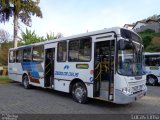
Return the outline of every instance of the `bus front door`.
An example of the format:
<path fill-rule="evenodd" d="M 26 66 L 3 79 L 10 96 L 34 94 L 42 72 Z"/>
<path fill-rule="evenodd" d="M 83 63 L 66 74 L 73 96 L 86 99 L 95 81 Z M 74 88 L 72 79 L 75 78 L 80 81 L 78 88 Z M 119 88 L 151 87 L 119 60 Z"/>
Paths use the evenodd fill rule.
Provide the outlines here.
<path fill-rule="evenodd" d="M 45 70 L 44 77 L 45 75 L 44 81 L 45 79 L 44 83 L 44 86 L 47 87 L 52 87 L 53 84 L 54 86 L 54 70 L 55 56 L 55 48 L 49 48 L 45 50 Z"/>
<path fill-rule="evenodd" d="M 95 57 L 94 74 L 94 97 L 99 97 L 103 99 L 105 99 L 111 101 L 113 100 L 114 86 L 114 56 L 115 40 L 108 40 L 110 41 L 106 41 L 96 42 L 95 45 Z"/>

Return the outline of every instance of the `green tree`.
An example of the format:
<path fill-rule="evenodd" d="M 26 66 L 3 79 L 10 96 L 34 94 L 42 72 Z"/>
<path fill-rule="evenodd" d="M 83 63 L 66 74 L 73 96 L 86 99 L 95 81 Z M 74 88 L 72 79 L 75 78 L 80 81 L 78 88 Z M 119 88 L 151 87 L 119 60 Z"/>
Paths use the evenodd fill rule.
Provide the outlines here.
<path fill-rule="evenodd" d="M 155 31 L 150 29 L 148 29 L 142 32 L 138 33 L 142 38 L 145 50 L 149 45 L 150 45 L 153 37 L 155 33 Z"/>
<path fill-rule="evenodd" d="M 0 29 L 0 65 L 7 65 L 8 55 L 8 50 L 11 46 L 12 47 L 10 43 L 12 43 L 8 41 L 10 41 L 10 35 L 7 31 Z"/>
<path fill-rule="evenodd" d="M 54 33 L 52 31 L 49 35 L 47 32 L 45 40 L 51 40 L 55 39 Z"/>
<path fill-rule="evenodd" d="M 40 7 L 38 6 L 39 2 L 39 0 L 0 0 L 0 22 L 4 22 L 4 23 L 10 20 L 11 17 L 13 17 L 14 31 L 14 47 L 17 47 L 17 41 L 18 35 L 17 37 L 18 31 L 18 19 L 20 19 L 22 23 L 23 23 L 28 26 L 31 26 L 31 17 L 32 15 L 36 15 L 37 17 L 41 17 L 42 19 L 42 13 Z"/>
<path fill-rule="evenodd" d="M 45 39 L 46 40 L 50 40 L 57 39 L 63 37 L 63 34 L 61 33 L 57 33 L 56 37 L 54 34 L 54 32 L 51 32 L 49 35 L 47 32 L 47 35 Z"/>
<path fill-rule="evenodd" d="M 152 42 L 146 49 L 147 52 L 160 52 L 160 42 L 154 43 Z"/>
<path fill-rule="evenodd" d="M 44 41 L 44 38 L 42 37 L 37 36 L 35 32 L 36 31 L 33 31 L 26 29 L 26 31 L 21 33 L 22 38 L 20 38 L 21 40 L 19 44 L 22 45 L 26 45 L 35 43 Z"/>
<path fill-rule="evenodd" d="M 0 65 L 2 65 L 7 66 L 8 64 L 8 52 L 9 48 L 13 47 L 13 41 L 6 41 L 2 43 L 1 42 L 0 53 Z"/>
<path fill-rule="evenodd" d="M 159 52 L 160 50 L 160 32 L 158 32 L 156 33 L 155 31 L 148 29 L 144 31 L 139 33 L 139 34 L 142 38 L 145 50 L 145 51 L 150 52 Z"/>

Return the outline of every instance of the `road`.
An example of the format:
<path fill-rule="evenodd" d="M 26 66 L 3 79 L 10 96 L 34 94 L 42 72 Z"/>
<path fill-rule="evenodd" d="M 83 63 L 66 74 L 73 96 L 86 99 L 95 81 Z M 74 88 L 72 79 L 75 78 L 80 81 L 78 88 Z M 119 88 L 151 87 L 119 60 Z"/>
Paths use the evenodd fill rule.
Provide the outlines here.
<path fill-rule="evenodd" d="M 111 103 L 98 100 L 90 99 L 88 104 L 80 104 L 73 101 L 71 96 L 69 94 L 56 91 L 39 88 L 34 87 L 34 88 L 27 90 L 22 87 L 20 83 L 15 83 L 9 84 L 0 84 L 0 112 L 1 114 L 5 113 L 16 114 L 65 114 L 142 114 L 149 113 L 156 114 L 160 113 L 160 86 L 148 86 L 148 92 L 147 96 L 144 97 L 138 101 L 130 104 L 124 105 L 119 105 Z"/>

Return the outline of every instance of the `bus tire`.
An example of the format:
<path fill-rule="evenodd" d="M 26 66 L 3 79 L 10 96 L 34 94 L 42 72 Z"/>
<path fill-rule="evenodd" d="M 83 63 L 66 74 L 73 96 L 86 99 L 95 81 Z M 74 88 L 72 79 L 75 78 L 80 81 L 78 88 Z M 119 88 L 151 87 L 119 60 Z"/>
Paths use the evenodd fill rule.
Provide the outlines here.
<path fill-rule="evenodd" d="M 72 91 L 72 96 L 75 101 L 82 104 L 86 103 L 87 99 L 87 90 L 85 85 L 83 84 L 85 83 L 80 82 L 75 82 L 77 83 L 73 84 L 72 89 L 71 93 Z"/>
<path fill-rule="evenodd" d="M 28 76 L 26 75 L 23 76 L 23 82 L 22 80 L 23 86 L 25 89 L 29 89 L 30 88 Z"/>
<path fill-rule="evenodd" d="M 148 76 L 147 79 L 147 84 L 149 85 L 153 85 L 151 86 L 157 85 L 158 81 L 156 77 L 152 76 Z"/>

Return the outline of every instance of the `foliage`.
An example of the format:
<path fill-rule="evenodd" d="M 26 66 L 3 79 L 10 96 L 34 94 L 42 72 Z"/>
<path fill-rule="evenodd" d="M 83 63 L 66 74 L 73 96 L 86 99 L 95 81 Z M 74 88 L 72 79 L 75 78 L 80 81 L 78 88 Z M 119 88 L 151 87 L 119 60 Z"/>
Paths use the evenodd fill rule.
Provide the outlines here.
<path fill-rule="evenodd" d="M 51 32 L 49 35 L 47 32 L 45 40 L 51 40 L 55 39 L 54 33 Z"/>
<path fill-rule="evenodd" d="M 148 35 L 144 36 L 143 37 L 143 41 L 145 49 L 148 45 L 150 45 L 150 44 L 152 40 L 152 36 Z"/>
<path fill-rule="evenodd" d="M 0 76 L 0 84 L 5 84 L 13 82 L 7 77 L 9 76 Z"/>
<path fill-rule="evenodd" d="M 36 35 L 35 31 L 28 30 L 26 27 L 26 31 L 21 33 L 22 38 L 19 39 L 21 40 L 19 44 L 20 45 L 26 45 L 40 42 L 44 41 L 53 40 L 59 37 L 59 38 L 62 37 L 62 34 L 60 33 L 55 36 L 54 37 L 54 33 L 52 31 L 50 34 L 46 33 L 46 37 L 41 36 L 43 37 L 41 37 L 37 35 Z"/>
<path fill-rule="evenodd" d="M 31 15 L 36 15 L 38 17 L 42 17 L 42 13 L 40 7 L 38 6 L 39 2 L 39 0 L 0 0 L 0 22 L 4 22 L 9 21 L 10 17 L 13 17 L 14 15 L 18 16 L 18 17 L 21 21 L 22 22 L 26 25 L 29 26 L 31 25 Z"/>
<path fill-rule="evenodd" d="M 21 39 L 20 44 L 21 45 L 26 45 L 35 43 L 39 42 L 44 41 L 44 38 L 42 37 L 37 36 L 35 33 L 35 31 L 31 32 L 33 31 L 26 29 L 26 32 L 22 32 L 21 35 L 23 37 L 19 39 Z"/>
<path fill-rule="evenodd" d="M 18 46 L 17 45 L 17 41 L 18 25 L 18 19 L 20 19 L 22 23 L 23 23 L 28 26 L 31 26 L 31 16 L 37 15 L 35 16 L 43 18 L 42 17 L 42 13 L 40 7 L 38 6 L 39 2 L 39 0 L 0 0 L 0 22 L 4 22 L 4 23 L 10 20 L 11 17 L 15 17 L 13 18 L 14 24 L 14 47 Z"/>
<path fill-rule="evenodd" d="M 9 80 L 8 76 L 0 76 L 0 81 L 4 81 Z"/>
<path fill-rule="evenodd" d="M 148 29 L 144 31 L 139 33 L 139 34 L 142 38 L 145 50 L 145 51 L 150 52 L 160 52 L 160 33 L 158 32 L 157 34 L 155 31 Z"/>
<path fill-rule="evenodd" d="M 9 41 L 7 42 L 8 41 L 1 43 L 0 52 L 0 64 L 3 65 L 7 65 L 8 63 L 8 49 L 13 47 L 13 41 Z"/>
<path fill-rule="evenodd" d="M 3 42 L 5 42 L 9 40 L 10 39 L 10 35 L 7 31 L 0 29 L 0 44 Z"/>
<path fill-rule="evenodd" d="M 151 43 L 146 49 L 147 52 L 160 52 L 160 43 Z"/>

